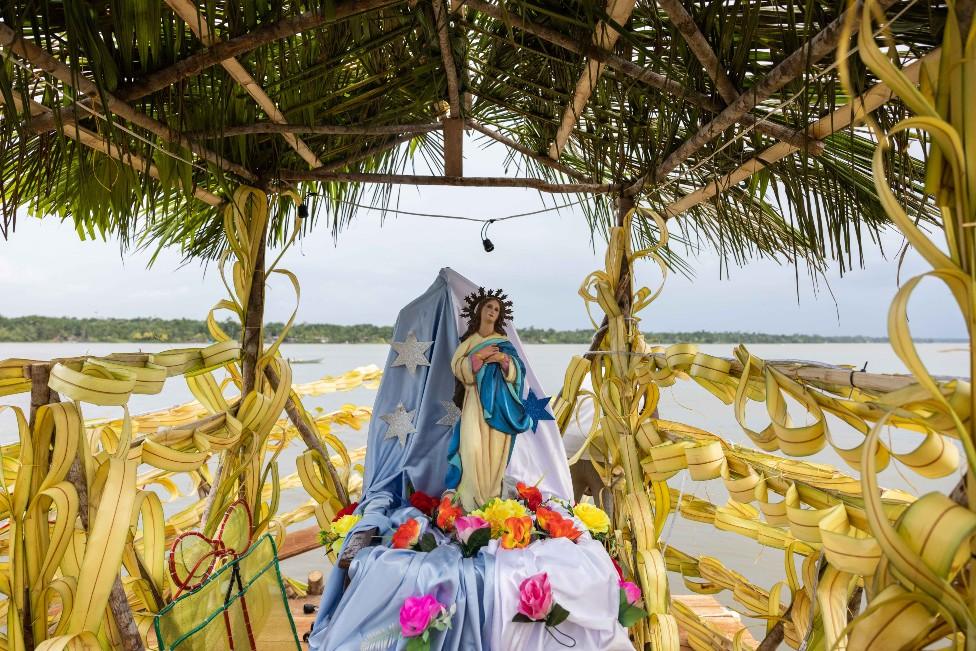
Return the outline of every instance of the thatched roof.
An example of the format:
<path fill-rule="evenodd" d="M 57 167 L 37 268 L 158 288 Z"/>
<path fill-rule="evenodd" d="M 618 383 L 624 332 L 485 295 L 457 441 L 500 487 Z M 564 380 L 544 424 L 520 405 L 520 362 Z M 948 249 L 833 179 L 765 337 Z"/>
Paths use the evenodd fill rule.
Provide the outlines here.
<path fill-rule="evenodd" d="M 5 233 L 14 227 L 17 206 L 73 219 L 82 234 L 118 234 L 126 244 L 180 245 L 190 255 L 214 255 L 222 245 L 219 206 L 238 183 L 319 195 L 313 214 L 340 229 L 356 212 L 350 202 L 387 203 L 391 186 L 374 181 L 409 181 L 375 174 L 446 174 L 438 183 L 461 184 L 461 128 L 511 150 L 522 164 L 523 184 L 546 191 L 587 193 L 586 212 L 595 227 L 611 218 L 613 197 L 623 193 L 675 220 L 689 240 L 703 239 L 737 262 L 757 254 L 852 264 L 863 238 L 873 238 L 887 220 L 873 193 L 870 171 L 871 142 L 864 131 L 849 128 L 852 115 L 834 69 L 846 0 L 611 0 L 604 2 L 460 0 L 11 0 L 3 4 L 0 44 L 7 60 L 0 73 L 0 175 Z M 897 40 L 914 48 L 900 52 L 904 64 L 929 54 L 939 41 L 945 9 L 943 2 L 888 1 Z M 921 211 L 921 165 L 906 139 L 890 160 L 906 203 Z M 868 98 L 883 125 L 904 112 L 880 87 Z M 271 238 L 282 238 L 293 201 L 281 193 Z M 856 88 L 868 89 L 878 83 L 855 62 Z M 645 237 L 654 237 L 651 222 L 642 222 Z"/>

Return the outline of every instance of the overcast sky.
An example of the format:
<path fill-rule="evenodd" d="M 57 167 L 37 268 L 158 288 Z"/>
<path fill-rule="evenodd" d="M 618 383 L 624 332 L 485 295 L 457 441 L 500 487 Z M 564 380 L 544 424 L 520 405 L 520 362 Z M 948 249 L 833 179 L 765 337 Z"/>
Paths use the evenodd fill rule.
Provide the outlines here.
<path fill-rule="evenodd" d="M 379 213 L 363 210 L 335 242 L 325 224 L 287 253 L 283 266 L 297 273 L 303 287 L 298 322 L 392 324 L 399 308 L 428 287 L 441 267 L 449 266 L 480 284 L 504 287 L 515 301 L 515 321 L 522 326 L 581 328 L 590 325 L 578 289 L 586 275 L 601 266 L 605 241 L 592 242 L 587 224 L 578 210 L 571 208 L 494 224 L 488 232 L 496 251 L 484 253 L 476 223 L 406 216 L 389 216 L 381 226 Z M 178 252 L 166 252 L 147 270 L 148 252 L 121 252 L 117 241 L 80 241 L 70 224 L 50 217 L 41 221 L 22 216 L 10 240 L 0 242 L 0 315 L 22 315 L 128 317 L 144 316 L 202 318 L 224 292 L 215 268 L 194 263 L 182 265 Z M 897 263 L 874 250 L 866 254 L 866 269 L 829 278 L 833 297 L 824 285 L 816 294 L 803 272 L 798 292 L 793 268 L 762 261 L 731 272 L 731 278 L 722 278 L 715 253 L 704 252 L 690 260 L 696 272 L 692 279 L 671 275 L 660 298 L 643 313 L 643 329 L 658 331 L 723 330 L 884 336 L 888 306 L 897 288 Z M 402 210 L 491 218 L 543 208 L 538 192 L 516 189 L 404 187 L 399 206 Z M 964 337 L 964 326 L 946 291 L 930 280 L 917 291 L 910 315 L 916 337 Z M 504 174 L 501 146 L 483 150 L 469 140 L 466 147 L 465 173 L 471 176 Z M 289 285 L 275 281 L 268 297 L 268 320 L 285 320 L 295 302 Z M 655 287 L 659 279 L 655 264 L 638 266 L 638 281 Z M 902 269 L 902 279 L 926 269 L 914 254 Z M 901 239 L 895 233 L 885 241 L 890 257 Z"/>

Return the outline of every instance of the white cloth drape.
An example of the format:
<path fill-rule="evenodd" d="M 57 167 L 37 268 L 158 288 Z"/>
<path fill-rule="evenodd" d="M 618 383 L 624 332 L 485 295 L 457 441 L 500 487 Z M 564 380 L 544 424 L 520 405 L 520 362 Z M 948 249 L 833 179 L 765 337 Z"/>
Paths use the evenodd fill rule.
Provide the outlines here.
<path fill-rule="evenodd" d="M 544 624 L 512 622 L 519 604 L 519 584 L 525 579 L 541 572 L 547 572 L 555 601 L 570 612 L 568 619 L 557 627 L 558 631 L 574 639 L 576 651 L 634 651 L 624 628 L 617 622 L 619 591 L 616 572 L 606 552 L 600 544 L 588 538 L 575 543 L 564 538 L 539 541 L 524 549 L 513 550 L 497 549 L 495 555 L 494 607 L 491 624 L 491 649 L 500 650 L 541 651 L 566 651 L 564 647 L 546 632 Z"/>

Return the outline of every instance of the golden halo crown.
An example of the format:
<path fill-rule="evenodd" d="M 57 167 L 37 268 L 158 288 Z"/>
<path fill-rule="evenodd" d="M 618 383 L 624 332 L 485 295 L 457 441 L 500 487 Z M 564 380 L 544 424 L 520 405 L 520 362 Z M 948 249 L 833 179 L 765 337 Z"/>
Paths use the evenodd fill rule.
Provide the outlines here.
<path fill-rule="evenodd" d="M 477 291 L 473 292 L 465 297 L 464 302 L 465 304 L 460 312 L 462 317 L 469 320 L 473 318 L 479 305 L 490 299 L 497 300 L 501 306 L 498 323 L 503 326 L 511 320 L 513 304 L 506 294 L 500 289 L 490 290 L 486 291 L 484 287 L 480 287 Z"/>

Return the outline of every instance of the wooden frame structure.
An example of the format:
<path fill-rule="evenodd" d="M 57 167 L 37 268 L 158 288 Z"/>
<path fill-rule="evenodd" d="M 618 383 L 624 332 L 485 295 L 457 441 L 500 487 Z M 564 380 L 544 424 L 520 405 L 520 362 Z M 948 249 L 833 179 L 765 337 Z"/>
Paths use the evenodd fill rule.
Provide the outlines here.
<path fill-rule="evenodd" d="M 753 73 L 751 86 L 743 91 L 731 80 L 726 55 L 714 47 L 714 20 L 709 35 L 681 0 L 658 0 L 650 8 L 628 0 L 610 0 L 605 7 L 587 5 L 563 22 L 541 7 L 492 0 L 445 1 L 347 0 L 337 3 L 333 12 L 305 11 L 270 19 L 245 32 L 230 35 L 191 0 L 165 0 L 165 7 L 203 46 L 123 82 L 112 92 L 105 90 L 94 71 L 80 71 L 56 52 L 50 52 L 12 26 L 0 23 L 0 49 L 48 86 L 56 82 L 75 93 L 76 101 L 47 107 L 40 96 L 32 99 L 29 133 L 44 136 L 54 131 L 105 154 L 113 137 L 106 122 L 122 124 L 149 136 L 150 147 L 185 152 L 175 158 L 233 179 L 270 189 L 295 187 L 294 183 L 386 184 L 522 187 L 557 193 L 625 194 L 641 198 L 668 219 L 704 207 L 721 196 L 736 197 L 751 176 L 777 162 L 781 174 L 785 157 L 797 152 L 819 158 L 833 134 L 850 127 L 852 120 L 837 119 L 848 109 L 835 107 L 808 123 L 791 125 L 769 119 L 767 103 L 804 74 L 825 74 L 815 65 L 835 50 L 846 14 L 835 16 L 762 75 Z M 390 20 L 406 35 L 421 32 L 428 24 L 430 44 L 437 49 L 446 115 L 430 115 L 426 120 L 358 123 L 289 119 L 266 87 L 268 77 L 253 72 L 253 54 L 340 29 L 346 21 Z M 474 46 L 506 39 L 524 49 L 526 56 L 547 56 L 552 62 L 575 56 L 582 67 L 573 86 L 560 91 L 566 99 L 544 132 L 527 139 L 507 119 L 499 124 L 488 68 L 456 56 Z M 599 150 L 589 131 L 594 119 L 622 121 L 626 114 L 619 104 L 629 93 L 666 95 L 677 111 L 712 117 L 665 150 L 654 150 L 655 165 L 635 170 L 626 162 L 608 178 L 608 170 L 587 163 L 587 149 Z M 256 105 L 251 122 L 219 124 L 216 128 L 183 129 L 171 118 L 153 117 L 161 93 L 173 94 L 198 75 L 213 75 L 217 65 Z M 463 172 L 463 130 L 480 133 L 523 157 L 536 178 L 467 178 Z M 687 47 L 705 74 L 695 82 L 656 69 L 639 55 L 644 35 L 635 25 L 655 22 L 668 28 L 670 48 Z M 444 176 L 426 177 L 381 167 L 402 144 L 440 132 Z M 282 161 L 271 168 L 244 160 L 227 143 L 255 140 L 273 148 L 278 137 L 311 169 L 300 171 Z M 163 176 L 144 155 L 120 143 L 118 158 L 140 173 L 159 179 Z M 219 191 L 204 175 L 195 177 L 194 196 L 209 206 L 220 205 Z M 871 111 L 883 107 L 888 96 L 877 86 L 849 104 Z M 711 179 L 684 192 L 686 171 L 703 168 Z M 740 162 L 721 172 L 727 161 L 712 163 L 727 147 L 740 152 Z M 373 140 L 364 147 L 343 143 L 333 154 L 319 144 L 356 138 Z M 530 81 L 514 74 L 500 82 L 510 88 Z M 605 106 L 607 93 L 620 92 L 616 105 Z M 725 132 L 732 134 L 716 148 L 708 144 Z M 10 106 L 21 112 L 28 110 L 23 98 Z M 581 40 L 585 20 L 592 20 L 588 38 Z M 681 190 L 657 193 L 658 186 L 681 186 Z M 521 112 L 532 123 L 543 116 Z M 739 145 L 749 131 L 755 142 Z M 755 149 L 765 138 L 777 141 Z M 282 81 L 271 80 L 280 95 Z M 41 82 L 34 93 L 48 92 Z M 373 82 L 354 82 L 349 89 Z"/>

